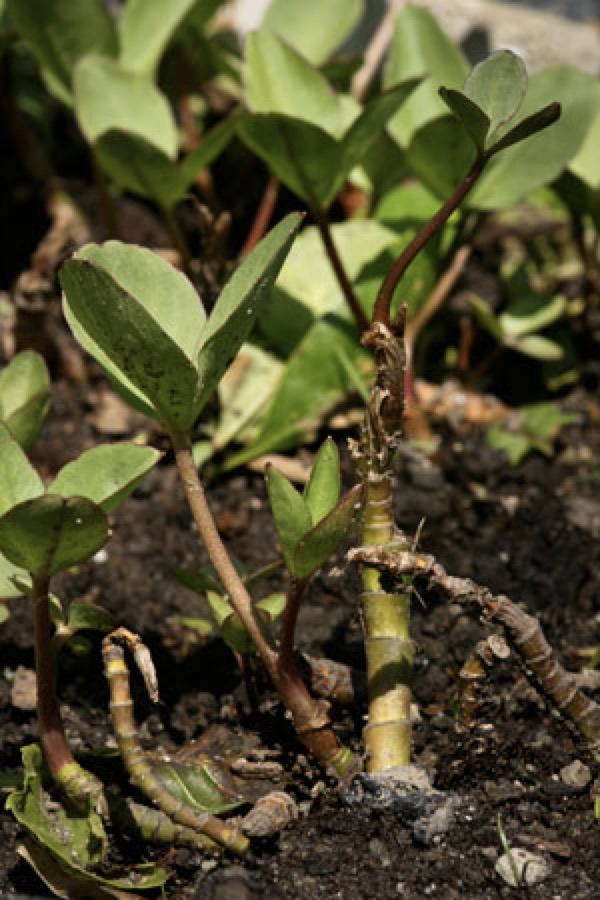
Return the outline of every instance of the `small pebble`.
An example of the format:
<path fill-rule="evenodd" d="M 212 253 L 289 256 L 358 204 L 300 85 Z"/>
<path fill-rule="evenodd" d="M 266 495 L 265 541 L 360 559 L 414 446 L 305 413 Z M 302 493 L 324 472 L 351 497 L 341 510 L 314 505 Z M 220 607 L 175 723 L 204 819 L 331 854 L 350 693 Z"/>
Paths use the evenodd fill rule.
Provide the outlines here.
<path fill-rule="evenodd" d="M 511 848 L 512 858 L 520 875 L 520 883 L 529 886 L 536 884 L 548 878 L 551 872 L 549 864 L 541 857 L 521 848 Z M 513 887 L 519 886 L 516 880 L 507 854 L 503 854 L 495 864 L 495 871 L 505 882 Z"/>
<path fill-rule="evenodd" d="M 560 770 L 560 777 L 563 783 L 574 788 L 583 789 L 590 783 L 592 776 L 589 767 L 579 760 L 576 759 L 571 763 Z"/>

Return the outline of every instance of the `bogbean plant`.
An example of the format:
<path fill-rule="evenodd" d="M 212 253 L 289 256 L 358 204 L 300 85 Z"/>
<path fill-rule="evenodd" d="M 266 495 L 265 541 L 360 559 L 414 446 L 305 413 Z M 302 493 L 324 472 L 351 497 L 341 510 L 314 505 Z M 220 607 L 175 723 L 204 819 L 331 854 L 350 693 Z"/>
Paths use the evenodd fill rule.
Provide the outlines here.
<path fill-rule="evenodd" d="M 239 655 L 255 652 L 289 714 L 299 738 L 315 759 L 343 779 L 362 768 L 362 755 L 341 744 L 331 721 L 329 703 L 312 695 L 299 671 L 294 650 L 298 612 L 314 574 L 333 556 L 357 521 L 361 529 L 363 591 L 360 600 L 367 658 L 368 722 L 363 734 L 365 767 L 373 776 L 410 763 L 413 645 L 410 634 L 411 567 L 401 568 L 397 587 L 389 589 L 381 554 L 404 560 L 410 547 L 395 527 L 392 513 L 394 456 L 402 437 L 406 358 L 404 344 L 405 306 L 394 301 L 396 288 L 408 270 L 501 155 L 534 140 L 552 149 L 552 138 L 537 135 L 559 118 L 560 104 L 532 105 L 517 119 L 527 86 L 522 62 L 504 50 L 474 68 L 462 88 L 444 87 L 439 93 L 471 144 L 471 161 L 444 202 L 392 263 L 369 310 L 346 296 L 365 349 L 374 355 L 375 375 L 359 437 L 351 446 L 360 482 L 341 497 L 338 449 L 328 440 L 320 449 L 302 495 L 273 467 L 266 472 L 267 490 L 289 583 L 284 602 L 255 603 L 217 531 L 192 449 L 193 432 L 202 413 L 257 321 L 267 330 L 278 311 L 272 304 L 273 285 L 300 229 L 303 216 L 291 213 L 269 232 L 234 271 L 208 316 L 191 282 L 160 257 L 143 248 L 114 241 L 82 247 L 60 272 L 65 316 L 78 342 L 99 362 L 120 394 L 132 405 L 158 421 L 169 437 L 181 483 L 200 537 L 216 573 L 211 600 L 226 639 Z M 54 664 L 51 639 L 51 576 L 92 557 L 108 540 L 107 516 L 157 461 L 156 451 L 127 444 L 95 448 L 66 466 L 46 488 L 7 429 L 0 428 L 3 473 L 0 515 L 0 550 L 15 569 L 12 579 L 31 600 L 34 612 L 39 731 L 45 763 L 64 796 L 64 806 L 50 817 L 43 798 L 39 750 L 24 750 L 25 786 L 8 798 L 11 810 L 73 877 L 104 881 L 94 870 L 106 857 L 104 818 L 115 813 L 101 783 L 74 759 L 62 722 L 54 687 Z M 261 110 L 257 96 L 269 89 L 275 108 L 287 101 L 268 65 L 249 91 L 258 109 L 243 119 L 238 132 L 309 207 L 341 286 L 351 285 L 326 220 L 326 210 L 373 136 L 421 89 L 414 77 L 389 90 L 331 132 L 281 111 Z M 133 651 L 153 698 L 158 696 L 154 673 L 141 641 L 122 627 L 104 640 L 104 661 L 111 692 L 112 721 L 123 762 L 132 782 L 159 808 L 156 812 L 127 807 L 143 833 L 198 846 L 220 844 L 240 854 L 249 846 L 242 830 L 213 816 L 234 806 L 223 788 L 213 800 L 197 799 L 192 768 L 157 765 L 143 752 L 136 734 L 124 649 Z M 318 72 L 311 75 L 304 59 L 268 33 L 251 42 L 250 57 L 266 52 L 278 73 L 294 66 L 296 79 L 306 84 L 305 107 L 325 119 L 343 113 L 326 99 Z M 55 613 L 57 638 L 79 623 L 98 625 L 98 612 L 72 614 Z M 161 883 L 166 873 L 153 868 L 115 886 L 139 889 Z M 336 348 L 323 345 L 323 365 Z M 56 841 L 56 815 L 60 818 L 61 841 Z M 125 8 L 140 11 L 142 4 L 131 3 Z M 272 631 L 281 617 L 278 640 Z M 65 850 L 64 833 L 72 839 Z"/>
<path fill-rule="evenodd" d="M 391 261 L 452 191 L 470 164 L 471 138 L 437 92 L 441 83 L 456 91 L 469 73 L 464 53 L 450 42 L 427 10 L 407 4 L 397 16 L 389 49 L 382 62 L 379 94 L 356 71 L 357 60 L 333 55 L 354 33 L 366 6 L 361 0 L 303 0 L 301 16 L 291 0 L 272 0 L 260 29 L 246 40 L 242 57 L 217 16 L 220 0 L 127 0 L 112 19 L 101 0 L 54 0 L 7 0 L 8 20 L 35 56 L 49 91 L 72 111 L 92 153 L 107 209 L 115 193 L 124 189 L 154 202 L 162 210 L 187 271 L 203 281 L 177 221 L 176 207 L 200 170 L 220 155 L 234 134 L 268 169 L 267 199 L 276 183 L 295 194 L 314 219 L 293 246 L 275 293 L 279 299 L 243 351 L 243 363 L 218 384 L 220 415 L 206 416 L 194 447 L 196 461 L 204 461 L 235 440 L 244 446 L 220 463 L 228 470 L 264 453 L 289 448 L 305 440 L 347 390 L 368 394 L 369 359 L 356 336 L 367 329 L 374 297 Z M 571 215 L 575 239 L 584 262 L 590 290 L 597 290 L 597 197 L 600 174 L 595 144 L 600 103 L 599 80 L 559 65 L 533 76 L 520 113 L 525 118 L 554 99 L 566 103 L 563 119 L 554 130 L 551 147 L 542 135 L 495 154 L 444 230 L 424 247 L 403 280 L 402 299 L 407 303 L 408 399 L 413 402 L 412 369 L 420 366 L 425 342 L 418 337 L 438 306 L 432 294 L 440 270 L 469 246 L 478 223 L 487 212 L 504 210 L 543 186 L 551 186 Z M 494 315 L 486 302 L 473 298 L 473 314 L 503 347 L 541 361 L 549 389 L 577 377 L 577 357 L 567 322 L 574 311 L 551 286 L 547 291 L 519 284 L 517 298 L 511 297 L 509 278 L 502 278 L 502 291 L 510 300 L 506 316 Z M 331 224 L 331 206 L 346 182 L 360 196 L 359 214 Z M 201 178 L 196 188 L 219 222 L 219 194 Z M 261 206 L 247 246 L 263 231 L 270 215 Z M 183 161 L 177 161 L 179 123 L 186 135 Z M 217 98 L 221 123 L 214 129 L 210 98 Z M 398 183 L 404 175 L 414 176 L 419 184 Z M 118 210 L 112 210 L 112 227 L 118 229 Z M 189 131 L 202 136 L 196 148 Z M 239 142 L 230 155 L 240 161 Z"/>

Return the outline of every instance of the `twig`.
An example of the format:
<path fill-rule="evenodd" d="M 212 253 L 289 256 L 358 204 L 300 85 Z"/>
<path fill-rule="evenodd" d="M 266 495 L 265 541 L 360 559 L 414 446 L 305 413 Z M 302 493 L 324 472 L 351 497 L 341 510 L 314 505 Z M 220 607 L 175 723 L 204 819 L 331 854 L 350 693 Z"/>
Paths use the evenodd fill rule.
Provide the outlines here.
<path fill-rule="evenodd" d="M 245 241 L 240 254 L 240 259 L 242 259 L 252 250 L 265 234 L 272 218 L 279 194 L 280 184 L 278 180 L 275 176 L 271 176 L 268 181 L 262 196 L 259 206 Z"/>
<path fill-rule="evenodd" d="M 395 22 L 397 16 L 402 8 L 407 4 L 408 0 L 391 0 L 387 11 L 373 35 L 364 55 L 364 60 L 361 68 L 357 71 L 352 80 L 351 91 L 353 97 L 357 100 L 362 100 L 370 83 L 380 64 L 393 37 Z"/>
<path fill-rule="evenodd" d="M 509 641 L 514 647 L 540 690 L 557 710 L 572 723 L 592 748 L 600 747 L 600 706 L 582 693 L 578 686 L 576 677 L 562 667 L 545 637 L 537 619 L 525 612 L 506 596 L 495 596 L 486 588 L 467 578 L 459 578 L 448 575 L 444 568 L 430 556 L 404 552 L 399 554 L 384 547 L 365 547 L 352 550 L 348 555 L 351 560 L 366 564 L 399 579 L 409 574 L 425 576 L 431 588 L 441 589 L 451 600 L 474 603 L 484 611 L 488 620 L 496 620 L 503 626 Z"/>
<path fill-rule="evenodd" d="M 448 267 L 443 273 L 422 306 L 414 316 L 407 321 L 405 332 L 405 337 L 407 348 L 407 354 L 411 355 L 418 336 L 425 327 L 442 306 L 461 275 L 472 253 L 472 246 L 466 243 L 456 251 Z"/>

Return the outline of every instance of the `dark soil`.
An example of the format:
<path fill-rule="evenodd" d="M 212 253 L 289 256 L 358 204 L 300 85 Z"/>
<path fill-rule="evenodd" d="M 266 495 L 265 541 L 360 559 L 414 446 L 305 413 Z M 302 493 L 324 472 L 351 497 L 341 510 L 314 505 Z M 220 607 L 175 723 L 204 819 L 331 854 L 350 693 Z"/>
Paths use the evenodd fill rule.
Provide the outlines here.
<path fill-rule="evenodd" d="M 152 650 L 161 683 L 162 705 L 154 710 L 135 680 L 136 711 L 145 747 L 172 751 L 191 739 L 229 733 L 236 742 L 248 735 L 282 754 L 289 791 L 297 798 L 303 815 L 277 837 L 257 843 L 246 861 L 203 859 L 192 850 L 158 851 L 120 840 L 122 860 L 165 859 L 174 872 L 165 892 L 169 898 L 345 898 L 492 898 L 518 895 L 575 900 L 600 897 L 600 861 L 590 784 L 574 789 L 561 779 L 560 770 L 577 758 L 595 767 L 568 729 L 529 686 L 513 658 L 495 667 L 485 688 L 477 724 L 468 733 L 457 733 L 453 712 L 457 671 L 485 632 L 477 613 L 420 590 L 414 602 L 414 634 L 418 650 L 415 690 L 421 717 L 415 731 L 415 759 L 429 771 L 436 787 L 454 797 L 455 815 L 449 830 L 422 845 L 411 824 L 390 811 L 349 806 L 327 777 L 310 766 L 268 691 L 258 716 L 250 714 L 232 656 L 220 639 L 201 636 L 169 620 L 175 616 L 204 614 L 203 602 L 168 576 L 169 567 L 193 567 L 204 561 L 168 455 L 114 518 L 114 532 L 105 557 L 56 582 L 56 589 L 66 601 L 84 597 L 103 605 L 122 623 L 142 635 Z M 600 643 L 600 502 L 598 409 L 582 394 L 572 396 L 568 404 L 581 413 L 581 424 L 565 431 L 555 460 L 535 455 L 514 469 L 476 433 L 462 434 L 443 429 L 442 448 L 433 464 L 410 454 L 399 467 L 397 522 L 410 533 L 425 518 L 420 544 L 453 574 L 469 576 L 538 613 L 547 635 L 568 668 L 581 669 L 580 649 Z M 303 609 L 299 631 L 300 648 L 362 667 L 357 576 L 340 561 L 316 579 Z M 212 506 L 232 552 L 250 571 L 272 560 L 274 535 L 261 476 L 244 471 L 213 484 Z M 63 651 L 59 686 L 69 733 L 81 749 L 114 746 L 107 715 L 108 695 L 101 669 L 98 637 L 91 635 L 92 651 L 86 659 Z M 27 601 L 16 601 L 0 634 L 3 678 L 0 682 L 1 770 L 19 770 L 21 746 L 36 739 L 35 714 L 13 708 L 9 681 L 17 666 L 33 667 L 31 616 Z M 59 383 L 54 392 L 53 411 L 35 450 L 35 459 L 49 474 L 82 449 L 104 439 L 93 430 L 95 390 Z M 1 813 L 0 894 L 48 895 L 47 890 L 15 852 L 22 835 L 10 815 Z M 493 869 L 501 850 L 498 816 L 510 844 L 545 857 L 551 872 L 543 883 L 519 892 L 503 882 Z M 339 710 L 340 731 L 357 743 L 364 709 Z"/>

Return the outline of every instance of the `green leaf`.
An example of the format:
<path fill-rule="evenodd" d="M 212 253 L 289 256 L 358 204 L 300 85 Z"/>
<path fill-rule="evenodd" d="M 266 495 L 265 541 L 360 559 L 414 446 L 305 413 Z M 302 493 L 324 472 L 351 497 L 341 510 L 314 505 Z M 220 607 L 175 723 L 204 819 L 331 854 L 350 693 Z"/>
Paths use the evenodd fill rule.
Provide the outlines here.
<path fill-rule="evenodd" d="M 198 376 L 192 358 L 199 341 L 205 318 L 200 302 L 190 282 L 166 262 L 148 250 L 112 241 L 102 246 L 88 245 L 62 267 L 59 278 L 64 291 L 64 309 L 67 320 L 79 342 L 101 364 L 123 393 L 135 397 L 138 404 L 168 425 L 184 431 L 192 425 L 200 408 Z"/>
<path fill-rule="evenodd" d="M 32 351 L 23 351 L 15 356 L 0 375 L 0 418 L 17 442 L 25 449 L 29 449 L 38 436 L 49 407 L 50 381 L 46 364 L 40 355 Z"/>
<path fill-rule="evenodd" d="M 171 208 L 184 194 L 187 187 L 182 177 L 181 171 L 173 160 L 151 143 L 138 136 L 117 130 L 110 130 L 102 135 L 95 143 L 94 152 L 104 172 L 120 187 L 146 198 L 150 198 L 164 208 Z"/>
<path fill-rule="evenodd" d="M 142 479 L 157 463 L 161 456 L 160 452 L 152 448 L 139 446 L 129 443 L 103 445 L 87 450 L 76 459 L 63 467 L 49 487 L 47 492 L 65 497 L 72 496 L 80 496 L 89 499 L 102 508 L 105 513 L 109 513 L 133 492 Z"/>
<path fill-rule="evenodd" d="M 348 492 L 325 517 L 300 539 L 293 554 L 292 562 L 289 566 L 290 571 L 295 578 L 302 579 L 310 576 L 320 568 L 336 551 L 347 535 L 355 520 L 364 494 L 364 485 L 357 485 Z"/>
<path fill-rule="evenodd" d="M 179 168 L 181 181 L 186 191 L 200 171 L 206 168 L 219 156 L 231 140 L 235 131 L 238 116 L 234 113 L 230 113 L 225 121 L 201 136 L 199 146 L 184 159 Z"/>
<path fill-rule="evenodd" d="M 143 139 L 173 160 L 177 154 L 177 138 L 175 122 L 166 98 L 146 77 L 129 71 L 116 61 L 96 55 L 88 55 L 77 64 L 74 74 L 74 98 L 76 115 L 85 136 L 90 144 L 94 144 L 102 135 L 111 130 L 120 129 Z"/>
<path fill-rule="evenodd" d="M 218 580 L 212 567 L 206 567 L 198 572 L 194 572 L 183 568 L 176 568 L 169 570 L 169 574 L 173 576 L 179 583 L 198 594 L 202 595 L 210 590 L 217 592 L 221 590 L 222 586 Z"/>
<path fill-rule="evenodd" d="M 335 180 L 327 200 L 332 200 L 346 180 L 351 170 L 362 161 L 370 149 L 378 140 L 387 123 L 415 92 L 423 79 L 416 77 L 402 82 L 375 97 L 366 107 L 362 113 L 353 123 L 342 139 L 341 153 Z"/>
<path fill-rule="evenodd" d="M 89 559 L 106 543 L 108 536 L 108 524 L 105 515 L 100 508 L 86 499 L 77 497 L 66 498 L 50 495 L 45 495 L 20 503 L 0 518 L 0 551 L 12 562 L 33 575 L 40 573 L 51 575 Z"/>
<path fill-rule="evenodd" d="M 68 105 L 71 101 L 71 88 L 73 69 L 78 60 L 85 54 L 93 52 L 109 57 L 115 56 L 117 51 L 117 40 L 115 28 L 102 0 L 55 0 L 50 4 L 44 0 L 8 0 L 7 7 L 11 20 L 19 33 L 29 44 L 56 96 Z"/>
<path fill-rule="evenodd" d="M 527 139 L 538 133 L 558 121 L 562 112 L 560 103 L 554 102 L 523 119 L 489 147 L 487 152 L 490 156 Z"/>
<path fill-rule="evenodd" d="M 128 0 L 117 23 L 120 43 L 120 61 L 125 69 L 151 77 L 154 75 L 161 57 L 172 36 L 185 16 L 196 4 L 198 0 L 171 0 L 167 3 L 162 0 Z"/>
<path fill-rule="evenodd" d="M 569 171 L 583 182 L 589 188 L 596 191 L 600 189 L 600 155 L 597 150 L 600 145 L 600 98 L 597 105 L 598 109 L 585 138 L 577 153 L 569 164 Z"/>
<path fill-rule="evenodd" d="M 265 29 L 248 36 L 246 43 L 246 67 L 245 78 L 247 102 L 253 112 L 265 114 L 274 113 L 296 118 L 317 126 L 332 137 L 340 136 L 342 127 L 341 111 L 335 94 L 319 71 L 303 57 L 273 34 Z"/>
<path fill-rule="evenodd" d="M 490 129 L 491 122 L 489 116 L 467 96 L 460 91 L 442 87 L 439 91 L 441 97 L 464 127 L 480 152 L 484 150 L 486 137 Z"/>
<path fill-rule="evenodd" d="M 561 345 L 541 335 L 526 335 L 526 336 L 515 338 L 510 342 L 510 346 L 522 353 L 533 358 L 548 361 L 558 360 L 562 359 L 563 353 L 563 349 Z"/>
<path fill-rule="evenodd" d="M 454 116 L 446 115 L 431 121 L 416 131 L 406 152 L 406 158 L 412 172 L 433 192 L 441 199 L 446 200 L 463 178 L 472 165 L 474 156 L 473 145 L 463 127 Z M 471 192 L 465 201 L 466 206 L 470 203 Z"/>
<path fill-rule="evenodd" d="M 225 595 L 220 594 L 219 591 L 207 590 L 206 594 L 212 613 L 219 628 L 221 628 L 226 619 L 234 612 Z"/>
<path fill-rule="evenodd" d="M 402 83 L 375 98 L 353 122 L 345 133 L 337 139 L 313 122 L 306 121 L 307 116 L 299 114 L 294 118 L 284 113 L 255 114 L 241 118 L 238 127 L 238 132 L 245 143 L 268 164 L 281 181 L 310 205 L 328 206 L 337 194 L 353 168 L 361 161 L 380 136 L 381 131 L 389 119 L 404 102 L 418 84 L 418 79 L 413 79 Z"/>
<path fill-rule="evenodd" d="M 304 499 L 281 473 L 270 464 L 266 470 L 266 482 L 268 495 L 283 556 L 289 571 L 295 576 L 294 563 L 294 552 L 299 542 L 312 528 L 311 514 Z"/>
<path fill-rule="evenodd" d="M 48 854 L 59 863 L 61 876 L 67 875 L 71 880 L 68 896 L 84 896 L 85 884 L 90 885 L 88 897 L 97 896 L 94 892 L 97 885 L 103 885 L 122 890 L 138 891 L 162 886 L 169 876 L 165 869 L 153 865 L 132 866 L 122 878 L 106 878 L 89 870 L 103 861 L 107 841 L 101 819 L 96 812 L 90 810 L 87 815 L 71 814 L 54 799 L 51 805 L 46 806 L 41 777 L 42 765 L 42 754 L 38 745 L 29 745 L 21 749 L 24 767 L 24 788 L 11 792 L 5 806 L 35 840 L 30 849 L 36 848 L 35 857 L 36 868 L 43 878 L 45 866 L 44 854 Z"/>
<path fill-rule="evenodd" d="M 38 496 L 44 493 L 44 486 L 39 476 L 16 441 L 5 426 L 0 423 L 0 517 L 15 505 Z"/>
<path fill-rule="evenodd" d="M 282 593 L 275 593 L 258 601 L 256 605 L 259 609 L 267 613 L 271 622 L 276 621 L 283 613 L 287 602 L 286 594 Z"/>
<path fill-rule="evenodd" d="M 521 58 L 509 50 L 499 50 L 475 66 L 469 74 L 463 87 L 463 92 L 490 120 L 490 141 L 499 128 L 512 120 L 522 104 L 527 88 L 527 73 Z"/>
<path fill-rule="evenodd" d="M 74 601 L 70 604 L 68 614 L 68 627 L 74 631 L 85 630 L 95 630 L 107 632 L 115 627 L 115 619 L 108 611 L 101 607 L 90 603 Z"/>
<path fill-rule="evenodd" d="M 348 388 L 350 383 L 346 366 L 340 360 L 339 354 L 335 352 L 336 347 L 358 367 L 370 358 L 359 345 L 354 327 L 346 319 L 332 315 L 316 323 L 308 332 L 291 357 L 263 419 L 260 432 L 253 444 L 236 454 L 229 456 L 224 465 L 225 470 L 241 465 L 261 454 L 294 446 L 323 421 L 326 414 Z"/>
<path fill-rule="evenodd" d="M 579 422 L 578 414 L 562 411 L 555 402 L 542 402 L 521 407 L 519 411 L 522 427 L 538 439 L 545 442 L 553 442 L 558 436 L 563 426 Z"/>
<path fill-rule="evenodd" d="M 275 0 L 269 5 L 260 27 L 276 33 L 314 65 L 322 65 L 350 34 L 362 15 L 364 5 L 362 0 L 329 0 L 325 3 L 320 0 L 302 0 L 301 4 L 294 0 Z"/>
<path fill-rule="evenodd" d="M 16 566 L 8 560 L 0 552 L 0 599 L 4 600 L 23 596 L 26 593 L 14 582 L 14 578 L 25 579 L 29 577 L 25 570 Z"/>
<path fill-rule="evenodd" d="M 6 622 L 10 616 L 9 610 L 3 600 L 0 600 L 0 625 Z M 2 779 L 0 775 L 0 785 L 1 787 Z"/>
<path fill-rule="evenodd" d="M 537 295 L 531 295 L 513 304 L 503 313 L 499 317 L 501 328 L 506 335 L 519 338 L 536 332 L 551 324 L 563 316 L 566 310 L 567 303 L 564 295 L 556 295 L 550 299 Z"/>
<path fill-rule="evenodd" d="M 397 17 L 393 39 L 384 73 L 384 87 L 390 87 L 414 77 L 426 77 L 423 82 L 391 120 L 387 128 L 395 141 L 403 148 L 407 148 L 415 135 L 423 126 L 445 113 L 445 106 L 438 94 L 438 89 L 443 85 L 449 88 L 460 89 L 468 73 L 468 66 L 462 53 L 449 39 L 442 30 L 433 16 L 426 9 L 408 4 Z"/>
<path fill-rule="evenodd" d="M 303 496 L 310 512 L 313 525 L 317 524 L 335 505 L 339 499 L 341 487 L 340 461 L 336 443 L 329 437 L 322 445 L 317 454 L 308 483 L 305 488 Z"/>
<path fill-rule="evenodd" d="M 492 425 L 487 433 L 487 440 L 491 446 L 505 451 L 512 465 L 518 465 L 527 454 L 534 449 L 549 456 L 553 450 L 553 444 L 563 426 L 578 421 L 576 414 L 563 412 L 554 402 L 545 402 L 522 407 L 518 410 L 519 422 L 514 430 L 498 424 Z"/>
<path fill-rule="evenodd" d="M 483 327 L 500 343 L 504 343 L 505 334 L 500 319 L 496 317 L 487 302 L 474 294 L 468 297 L 469 304 L 473 312 Z"/>
<path fill-rule="evenodd" d="M 195 631 L 203 635 L 208 635 L 212 633 L 214 629 L 213 623 L 207 619 L 198 617 L 178 616 L 172 616 L 168 618 L 167 623 L 171 625 L 180 625 Z"/>
<path fill-rule="evenodd" d="M 187 805 L 199 811 L 219 814 L 239 807 L 244 801 L 235 788 L 227 770 L 215 761 L 210 759 L 193 764 L 182 763 L 174 760 L 165 762 L 148 757 L 148 761 L 152 766 L 155 774 L 171 794 Z"/>
<path fill-rule="evenodd" d="M 290 214 L 268 233 L 237 268 L 225 286 L 220 295 L 203 332 L 197 357 L 197 369 L 201 388 L 197 406 L 197 412 L 207 402 L 222 376 L 246 339 L 257 318 L 270 298 L 274 283 L 302 222 L 302 217 L 297 214 Z"/>
<path fill-rule="evenodd" d="M 279 180 L 309 205 L 317 203 L 324 205 L 331 194 L 340 154 L 339 146 L 335 140 L 321 128 L 299 119 L 277 114 L 252 114 L 241 118 L 238 124 L 238 134 L 245 144 L 266 163 Z"/>
<path fill-rule="evenodd" d="M 561 103 L 562 114 L 548 135 L 542 131 L 517 144 L 510 146 L 501 153 L 496 152 L 510 133 L 503 136 L 493 149 L 495 154 L 469 196 L 468 205 L 481 209 L 504 208 L 516 202 L 523 196 L 556 179 L 575 156 L 581 146 L 598 107 L 600 95 L 600 85 L 596 79 L 563 65 L 544 70 L 530 79 L 528 91 L 521 109 L 521 121 L 514 126 L 514 131 L 523 128 L 526 135 L 533 123 L 524 124 L 528 117 L 539 115 L 543 124 L 553 122 L 557 112 L 556 103 Z"/>

